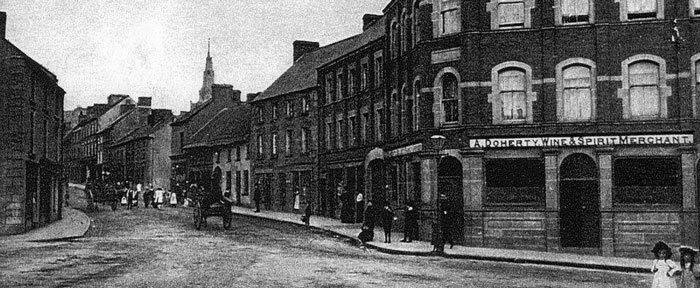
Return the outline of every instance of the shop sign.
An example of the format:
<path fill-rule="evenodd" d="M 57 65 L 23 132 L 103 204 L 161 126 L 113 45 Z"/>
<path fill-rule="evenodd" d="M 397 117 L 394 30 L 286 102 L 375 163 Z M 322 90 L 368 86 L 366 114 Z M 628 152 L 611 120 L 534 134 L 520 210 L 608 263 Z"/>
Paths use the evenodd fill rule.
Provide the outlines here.
<path fill-rule="evenodd" d="M 408 154 L 418 152 L 422 150 L 422 143 L 412 145 L 403 147 L 389 151 L 388 153 L 390 157 L 394 157 Z"/>
<path fill-rule="evenodd" d="M 534 147 L 562 147 L 585 146 L 620 146 L 643 145 L 686 145 L 694 143 L 693 134 L 664 134 L 660 135 L 637 135 L 615 136 L 581 136 L 559 137 L 542 137 L 520 138 L 502 138 L 470 139 L 469 144 L 470 148 L 511 148 Z"/>

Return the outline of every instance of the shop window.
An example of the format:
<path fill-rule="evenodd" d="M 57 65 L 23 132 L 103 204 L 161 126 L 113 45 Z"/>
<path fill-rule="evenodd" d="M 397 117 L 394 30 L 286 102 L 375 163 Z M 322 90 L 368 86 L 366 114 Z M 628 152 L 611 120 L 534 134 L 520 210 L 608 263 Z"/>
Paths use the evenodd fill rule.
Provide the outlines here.
<path fill-rule="evenodd" d="M 615 0 L 615 2 L 619 2 L 620 12 L 620 20 L 623 21 L 634 20 L 657 19 L 663 19 L 664 11 L 664 0 Z"/>
<path fill-rule="evenodd" d="M 544 162 L 540 159 L 486 159 L 485 164 L 486 192 L 485 203 L 492 205 L 524 205 L 537 206 L 545 204 L 545 175 Z"/>
<path fill-rule="evenodd" d="M 237 171 L 239 170 L 235 171 L 236 182 L 235 189 L 235 195 L 241 195 L 241 184 L 242 180 L 241 175 L 241 171 Z M 240 201 L 240 199 L 237 200 Z"/>
<path fill-rule="evenodd" d="M 557 77 L 557 109 L 559 120 L 567 122 L 584 121 L 588 121 L 595 117 L 595 82 L 594 63 L 587 59 L 578 58 L 574 59 L 570 59 L 561 63 L 556 67 Z"/>
<path fill-rule="evenodd" d="M 496 66 L 492 70 L 492 92 L 489 96 L 489 101 L 492 105 L 493 124 L 505 124 L 532 123 L 533 119 L 532 112 L 532 104 L 536 99 L 536 93 L 532 92 L 532 71 L 529 65 L 519 62 L 507 62 Z"/>
<path fill-rule="evenodd" d="M 622 204 L 659 204 L 682 205 L 681 172 L 680 159 L 677 157 L 652 157 L 648 158 L 623 158 L 615 159 L 613 167 L 613 202 L 615 205 Z"/>
<path fill-rule="evenodd" d="M 244 170 L 243 173 L 243 188 L 242 195 L 244 196 L 248 196 L 249 194 L 249 172 L 248 170 Z"/>
<path fill-rule="evenodd" d="M 555 0 L 555 21 L 557 25 L 594 23 L 594 0 Z"/>
<path fill-rule="evenodd" d="M 237 146 L 236 149 L 236 161 L 241 161 L 241 146 Z M 230 149 L 229 152 L 230 154 Z"/>
<path fill-rule="evenodd" d="M 226 180 L 225 189 L 229 191 L 231 191 L 232 180 L 232 176 L 231 171 L 226 171 Z"/>
<path fill-rule="evenodd" d="M 521 28 L 527 28 L 531 27 L 531 9 L 534 9 L 535 0 L 491 0 L 487 5 L 487 9 L 491 14 L 491 28 L 495 30 L 498 29 Z"/>
<path fill-rule="evenodd" d="M 623 99 L 623 118 L 628 119 L 642 119 L 667 118 L 667 99 L 671 94 L 671 88 L 666 85 L 665 62 L 662 58 L 651 55 L 638 55 L 624 60 L 622 66 L 623 88 L 618 90 L 618 97 Z"/>

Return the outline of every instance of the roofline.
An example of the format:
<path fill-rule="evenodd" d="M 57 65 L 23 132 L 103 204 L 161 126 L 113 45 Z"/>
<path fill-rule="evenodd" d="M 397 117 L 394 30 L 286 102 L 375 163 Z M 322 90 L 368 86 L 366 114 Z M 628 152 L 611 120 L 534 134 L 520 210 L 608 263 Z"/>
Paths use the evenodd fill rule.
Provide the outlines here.
<path fill-rule="evenodd" d="M 263 102 L 269 100 L 277 99 L 277 98 L 289 96 L 292 94 L 294 94 L 304 92 L 310 90 L 318 89 L 321 86 L 317 85 L 315 85 L 313 86 L 302 89 L 296 90 L 275 96 L 259 100 L 255 100 L 251 102 L 250 101 L 251 105 L 254 103 L 259 102 Z M 318 68 L 314 69 L 317 70 Z"/>
<path fill-rule="evenodd" d="M 16 49 L 26 58 L 32 63 L 39 66 L 39 68 L 54 78 L 53 80 L 58 84 L 58 80 L 55 74 L 53 73 L 45 67 L 33 59 L 18 47 L 6 38 L 3 38 L 4 41 Z M 65 94 L 65 90 L 61 89 Z"/>
<path fill-rule="evenodd" d="M 351 51 L 338 57 L 331 60 L 316 68 L 316 70 L 320 70 L 329 66 L 335 65 L 343 59 L 351 56 L 355 54 L 359 53 L 359 51 L 367 49 L 374 44 L 375 44 L 382 41 L 386 36 L 384 35 L 374 40 L 369 42 L 365 45 L 362 46 L 357 49 Z M 382 45 L 381 49 L 384 50 L 384 48 Z"/>

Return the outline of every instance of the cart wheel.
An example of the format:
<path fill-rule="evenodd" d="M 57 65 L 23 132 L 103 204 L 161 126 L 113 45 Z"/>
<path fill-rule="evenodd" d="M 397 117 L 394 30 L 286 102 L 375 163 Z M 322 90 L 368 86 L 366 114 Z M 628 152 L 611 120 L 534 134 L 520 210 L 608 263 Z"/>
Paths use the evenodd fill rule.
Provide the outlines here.
<path fill-rule="evenodd" d="M 230 228 L 232 220 L 232 213 L 228 212 L 223 215 L 223 225 L 224 229 L 228 230 Z"/>
<path fill-rule="evenodd" d="M 198 201 L 195 205 L 193 212 L 195 227 L 198 231 L 201 227 L 203 222 L 201 208 L 199 204 L 199 202 Z"/>

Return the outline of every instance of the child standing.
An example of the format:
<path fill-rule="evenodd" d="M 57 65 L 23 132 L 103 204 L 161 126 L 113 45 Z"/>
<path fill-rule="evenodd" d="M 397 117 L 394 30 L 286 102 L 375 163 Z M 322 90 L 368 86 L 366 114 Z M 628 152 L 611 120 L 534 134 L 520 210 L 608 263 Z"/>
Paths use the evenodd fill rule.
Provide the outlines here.
<path fill-rule="evenodd" d="M 676 282 L 672 277 L 675 272 L 679 271 L 679 267 L 670 259 L 672 253 L 670 247 L 662 241 L 658 241 L 655 245 L 651 252 L 654 253 L 656 259 L 654 261 L 651 270 L 654 274 L 652 284 L 652 288 L 676 288 Z"/>
<path fill-rule="evenodd" d="M 680 265 L 681 271 L 680 288 L 697 288 L 698 286 L 696 282 L 697 276 L 699 276 L 695 267 L 695 258 L 699 250 L 686 246 L 682 246 L 678 249 L 681 256 Z"/>

